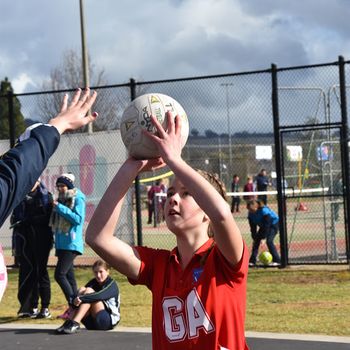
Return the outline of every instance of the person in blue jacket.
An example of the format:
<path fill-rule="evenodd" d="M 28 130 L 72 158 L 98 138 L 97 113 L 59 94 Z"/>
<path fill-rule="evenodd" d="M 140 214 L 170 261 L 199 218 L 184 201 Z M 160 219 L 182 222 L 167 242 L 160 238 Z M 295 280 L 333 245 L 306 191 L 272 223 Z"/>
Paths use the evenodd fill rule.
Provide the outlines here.
<path fill-rule="evenodd" d="M 99 259 L 93 264 L 92 268 L 95 278 L 91 279 L 85 286 L 79 289 L 77 296 L 73 299 L 74 310 L 69 318 L 55 331 L 60 334 L 72 334 L 80 331 L 80 323 L 81 321 L 88 330 L 109 330 L 115 327 L 120 322 L 120 298 L 119 289 L 117 283 L 109 276 L 110 272 L 110 268 L 107 263 Z"/>
<path fill-rule="evenodd" d="M 58 192 L 58 198 L 53 201 L 53 210 L 51 215 L 50 224 L 54 233 L 57 262 L 55 270 L 55 279 L 62 290 L 68 303 L 68 306 L 72 306 L 72 302 L 77 293 L 77 285 L 74 272 L 74 259 L 79 255 L 83 254 L 84 249 L 83 230 L 86 209 L 85 196 L 74 184 L 75 176 L 71 173 L 65 173 L 57 178 L 56 185 Z M 67 318 L 69 315 L 62 314 L 62 318 Z"/>
<path fill-rule="evenodd" d="M 69 104 L 68 101 L 68 95 L 65 93 L 62 103 L 60 112 L 46 124 L 39 123 L 31 126 L 21 135 L 17 144 L 12 148 L 0 157 L 0 228 L 18 204 L 21 202 L 30 191 L 41 174 L 46 167 L 49 159 L 53 154 L 57 148 L 60 140 L 60 135 L 66 131 L 80 128 L 94 121 L 99 114 L 95 113 L 87 115 L 93 104 L 97 95 L 96 91 L 90 94 L 90 89 L 86 88 L 83 95 L 81 89 L 77 90 Z M 0 302 L 4 288 L 0 288 Z M 6 280 L 6 278 L 2 278 L 0 284 Z"/>
<path fill-rule="evenodd" d="M 248 202 L 247 206 L 248 212 L 248 219 L 250 227 L 252 237 L 253 241 L 252 250 L 249 262 L 249 266 L 254 266 L 256 262 L 260 244 L 263 239 L 266 239 L 266 244 L 273 258 L 272 265 L 276 266 L 280 264 L 281 260 L 274 243 L 274 239 L 278 232 L 279 224 L 279 218 L 277 214 L 271 209 L 265 205 L 263 201 L 253 200 Z"/>

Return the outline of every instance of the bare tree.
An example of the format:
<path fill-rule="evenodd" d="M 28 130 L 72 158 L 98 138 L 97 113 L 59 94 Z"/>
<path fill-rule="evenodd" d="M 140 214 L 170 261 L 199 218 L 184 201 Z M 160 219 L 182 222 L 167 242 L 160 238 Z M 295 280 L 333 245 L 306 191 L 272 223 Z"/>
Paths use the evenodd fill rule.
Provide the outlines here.
<path fill-rule="evenodd" d="M 62 63 L 51 71 L 49 79 L 43 83 L 42 90 L 51 92 L 39 95 L 38 104 L 39 115 L 44 122 L 48 120 L 58 112 L 62 99 L 64 93 L 59 91 L 70 89 L 74 89 L 84 86 L 83 79 L 83 71 L 80 56 L 73 50 L 68 50 L 63 55 Z M 128 96 L 128 91 L 124 88 L 114 88 L 112 89 L 102 89 L 98 91 L 99 93 L 93 109 L 99 113 L 99 117 L 93 125 L 94 130 L 107 130 L 119 128 L 119 119 L 124 109 L 129 101 Z M 108 84 L 103 70 L 97 71 L 89 58 L 89 70 L 91 86 L 97 87 L 101 87 Z M 58 91 L 56 94 L 51 91 Z"/>

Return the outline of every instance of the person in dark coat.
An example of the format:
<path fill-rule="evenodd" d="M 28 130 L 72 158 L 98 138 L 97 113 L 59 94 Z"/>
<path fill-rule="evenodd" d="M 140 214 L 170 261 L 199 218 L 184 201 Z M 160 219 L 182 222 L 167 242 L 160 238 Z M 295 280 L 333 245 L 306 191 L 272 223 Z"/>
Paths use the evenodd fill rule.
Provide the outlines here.
<path fill-rule="evenodd" d="M 49 308 L 51 297 L 51 288 L 49 275 L 47 269 L 48 258 L 53 244 L 53 234 L 49 224 L 49 219 L 51 214 L 53 198 L 51 193 L 47 189 L 38 179 L 32 190 L 27 194 L 25 198 L 14 210 L 11 219 L 13 230 L 14 251 L 18 259 L 19 267 L 18 294 L 18 299 L 20 303 L 20 308 L 18 312 L 18 317 L 47 318 L 51 318 Z M 39 295 L 41 300 L 41 308 L 40 313 L 38 307 Z"/>
<path fill-rule="evenodd" d="M 240 197 L 238 196 L 233 195 L 232 197 L 231 206 L 231 212 L 240 212 Z M 231 192 L 239 192 L 239 177 L 236 173 L 233 177 L 233 179 L 231 185 Z"/>
<path fill-rule="evenodd" d="M 258 192 L 263 192 L 267 191 L 269 185 L 270 186 L 271 185 L 265 169 L 261 169 L 261 170 L 255 179 L 256 183 L 256 188 Z M 264 204 L 267 204 L 267 195 L 265 194 L 259 194 L 257 199 L 264 202 Z"/>

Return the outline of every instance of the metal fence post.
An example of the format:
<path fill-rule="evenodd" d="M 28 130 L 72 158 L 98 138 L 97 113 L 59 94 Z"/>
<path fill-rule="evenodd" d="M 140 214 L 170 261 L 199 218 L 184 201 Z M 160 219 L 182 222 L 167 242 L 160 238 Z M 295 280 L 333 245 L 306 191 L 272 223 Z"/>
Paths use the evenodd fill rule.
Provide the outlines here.
<path fill-rule="evenodd" d="M 137 245 L 141 246 L 143 245 L 142 238 L 142 211 L 141 200 L 140 181 L 139 177 L 138 175 L 135 179 L 135 186 L 134 184 L 135 190 L 136 214 L 137 236 Z M 131 100 L 134 100 L 136 97 L 136 83 L 135 81 L 132 77 L 130 80 L 130 84 Z"/>
<path fill-rule="evenodd" d="M 276 186 L 277 188 L 278 210 L 279 220 L 280 242 L 281 258 L 281 267 L 286 267 L 288 263 L 288 252 L 286 232 L 285 225 L 285 208 L 283 195 L 282 182 L 282 164 L 281 141 L 280 133 L 279 116 L 278 93 L 278 86 L 277 67 L 274 63 L 271 66 L 272 90 L 272 107 L 273 119 L 274 131 L 275 153 L 275 161 L 277 180 Z"/>
<path fill-rule="evenodd" d="M 346 247 L 347 259 L 350 263 L 350 233 L 349 229 L 350 207 L 350 200 L 349 191 L 350 187 L 349 170 L 349 150 L 347 110 L 346 93 L 345 65 L 343 56 L 338 56 L 339 70 L 339 74 L 340 96 L 341 118 L 342 125 L 341 132 L 341 140 L 340 144 L 342 161 L 343 165 L 342 169 L 343 173 L 343 193 L 345 193 L 345 206 L 344 210 L 345 214 L 344 223 L 346 231 Z"/>

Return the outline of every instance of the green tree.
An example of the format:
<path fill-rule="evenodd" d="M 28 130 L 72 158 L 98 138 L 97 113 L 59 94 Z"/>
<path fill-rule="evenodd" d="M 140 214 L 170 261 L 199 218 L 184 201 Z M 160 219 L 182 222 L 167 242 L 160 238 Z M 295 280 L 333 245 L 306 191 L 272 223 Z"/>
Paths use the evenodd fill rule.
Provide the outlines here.
<path fill-rule="evenodd" d="M 9 139 L 9 122 L 8 117 L 9 113 L 8 94 L 10 92 L 14 92 L 10 82 L 6 76 L 2 82 L 1 80 L 0 93 L 0 139 Z M 13 98 L 13 111 L 15 130 L 15 137 L 19 136 L 26 128 L 24 117 L 21 112 L 21 104 L 18 98 L 15 95 Z"/>

